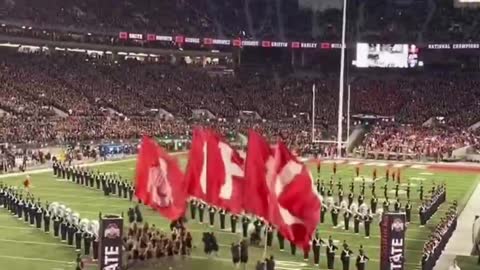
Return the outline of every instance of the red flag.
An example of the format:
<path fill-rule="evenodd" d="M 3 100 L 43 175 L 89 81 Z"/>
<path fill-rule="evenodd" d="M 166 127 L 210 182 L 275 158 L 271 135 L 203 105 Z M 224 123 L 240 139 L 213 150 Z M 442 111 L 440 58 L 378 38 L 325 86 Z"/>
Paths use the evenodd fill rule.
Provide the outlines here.
<path fill-rule="evenodd" d="M 217 134 L 213 132 L 208 132 L 207 137 L 207 202 L 227 210 L 235 214 L 241 213 L 242 209 L 242 202 L 244 182 L 244 160 L 235 149 L 234 149 Z"/>
<path fill-rule="evenodd" d="M 261 135 L 252 130 L 249 133 L 246 159 L 245 164 L 245 186 L 248 187 L 248 193 L 244 192 L 243 204 L 244 210 L 249 213 L 251 213 L 268 220 L 269 216 L 269 191 L 266 179 L 267 167 L 267 162 L 273 158 L 273 152 L 270 146 Z"/>
<path fill-rule="evenodd" d="M 193 136 L 192 140 L 191 147 L 189 154 L 189 159 L 187 167 L 185 180 L 187 185 L 187 191 L 188 195 L 192 196 L 205 201 L 207 194 L 206 180 L 207 176 L 207 149 L 206 138 L 207 134 L 204 130 L 200 128 L 196 128 L 193 132 Z"/>
<path fill-rule="evenodd" d="M 305 247 L 309 242 L 320 220 L 320 201 L 314 189 L 311 175 L 306 166 L 297 160 L 290 152 L 283 143 L 279 142 L 275 151 L 275 156 L 267 166 L 267 181 L 270 191 L 269 195 L 270 203 L 269 212 L 270 216 L 269 221 L 278 228 L 279 232 L 283 235 L 290 241 L 300 247 Z"/>
<path fill-rule="evenodd" d="M 169 156 L 162 148 L 158 146 L 156 142 L 147 137 L 143 137 L 137 160 L 136 177 L 136 186 L 135 195 L 145 204 L 150 206 L 159 212 L 163 216 L 171 220 L 176 220 L 182 216 L 186 208 L 186 193 L 184 180 L 184 176 L 175 159 Z"/>

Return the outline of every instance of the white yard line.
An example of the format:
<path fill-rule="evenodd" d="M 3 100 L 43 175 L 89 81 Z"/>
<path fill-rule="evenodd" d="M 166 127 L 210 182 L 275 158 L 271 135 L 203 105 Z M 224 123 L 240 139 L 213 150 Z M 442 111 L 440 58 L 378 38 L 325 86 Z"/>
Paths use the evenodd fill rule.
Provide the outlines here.
<path fill-rule="evenodd" d="M 75 264 L 73 261 L 65 261 L 46 259 L 42 258 L 26 257 L 14 256 L 0 255 L 0 259 L 5 259 L 20 260 L 37 262 L 54 263 L 70 265 Z"/>

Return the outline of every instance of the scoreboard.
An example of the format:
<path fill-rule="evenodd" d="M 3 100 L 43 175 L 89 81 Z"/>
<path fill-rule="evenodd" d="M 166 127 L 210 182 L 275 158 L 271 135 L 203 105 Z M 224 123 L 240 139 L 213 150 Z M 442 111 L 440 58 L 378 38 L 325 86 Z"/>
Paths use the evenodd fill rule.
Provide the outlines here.
<path fill-rule="evenodd" d="M 415 44 L 389 44 L 367 43 L 356 43 L 356 60 L 353 61 L 353 65 L 359 68 L 409 68 L 422 67 L 424 62 L 419 59 L 419 50 Z"/>

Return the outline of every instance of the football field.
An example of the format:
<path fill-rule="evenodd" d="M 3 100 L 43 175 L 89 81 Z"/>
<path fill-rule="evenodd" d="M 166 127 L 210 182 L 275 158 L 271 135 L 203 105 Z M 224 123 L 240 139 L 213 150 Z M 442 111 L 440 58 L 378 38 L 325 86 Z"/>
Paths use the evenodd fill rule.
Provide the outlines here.
<path fill-rule="evenodd" d="M 406 202 L 406 196 L 404 191 L 407 181 L 411 182 L 412 222 L 407 229 L 406 240 L 406 269 L 418 269 L 424 243 L 453 200 L 458 200 L 461 211 L 480 178 L 477 173 L 460 170 L 441 170 L 424 166 L 407 166 L 383 162 L 367 162 L 360 164 L 360 175 L 365 177 L 367 183 L 366 200 L 368 205 L 371 193 L 369 188 L 373 170 L 376 168 L 378 177 L 376 194 L 379 198 L 379 209 L 383 201 L 383 190 L 385 170 L 389 167 L 394 170 L 401 169 L 402 175 L 402 189 L 399 194 L 404 206 Z M 0 269 L 30 270 L 75 269 L 76 252 L 73 247 L 68 246 L 49 234 L 29 226 L 10 215 L 7 210 L 0 208 Z M 102 191 L 85 187 L 65 180 L 54 178 L 52 171 L 32 174 L 32 185 L 31 192 L 42 201 L 42 206 L 47 202 L 58 202 L 79 213 L 82 218 L 97 219 L 99 212 L 115 214 L 126 213 L 128 208 L 136 203 L 114 196 L 105 197 Z M 241 239 L 241 227 L 238 223 L 237 234 L 232 234 L 229 229 L 230 223 L 227 216 L 227 231 L 221 231 L 218 226 L 211 228 L 194 220 L 189 220 L 187 227 L 192 233 L 195 247 L 190 258 L 167 258 L 144 265 L 143 269 L 190 269 L 199 270 L 216 269 L 220 270 L 233 269 L 230 256 L 230 243 Z M 360 234 L 354 235 L 352 225 L 348 231 L 343 230 L 343 225 L 333 229 L 330 213 L 326 213 L 325 222 L 318 227 L 320 235 L 325 241 L 331 235 L 338 247 L 346 240 L 356 255 L 361 244 L 370 260 L 366 269 L 379 269 L 380 236 L 377 215 L 372 224 L 372 234 L 369 239 L 365 239 L 363 227 L 360 228 Z M 419 185 L 423 183 L 426 198 L 433 184 L 447 183 L 447 200 L 424 228 L 419 227 L 418 209 L 419 197 L 417 191 Z M 273 247 L 268 249 L 268 254 L 274 255 L 276 262 L 276 269 L 297 270 L 326 269 L 325 247 L 321 247 L 320 267 L 315 267 L 312 252 L 308 262 L 304 262 L 302 250 L 297 250 L 296 256 L 291 255 L 288 243 L 283 253 L 279 251 L 277 240 L 275 236 Z M 135 160 L 126 160 L 103 165 L 95 166 L 94 170 L 117 173 L 124 178 L 132 179 L 135 172 Z M 202 232 L 214 230 L 221 249 L 217 257 L 208 257 L 204 254 L 201 239 Z M 346 198 L 348 194 L 349 185 L 355 173 L 356 163 L 338 164 L 336 178 L 342 178 Z M 168 231 L 170 223 L 154 212 L 142 206 L 144 220 Z M 254 269 L 256 261 L 262 259 L 263 247 L 250 247 L 248 269 Z M 22 186 L 25 175 L 4 177 L 0 181 L 8 185 Z M 326 162 L 322 165 L 320 178 L 327 183 L 332 175 L 332 163 Z M 389 181 L 389 197 L 393 208 L 394 184 Z M 336 254 L 335 269 L 341 269 L 340 250 Z M 359 192 L 361 180 L 355 178 L 355 193 Z M 315 164 L 310 164 L 314 178 L 318 177 Z M 183 168 L 186 164 L 186 160 L 183 156 L 179 161 Z M 87 269 L 97 269 L 94 265 L 87 265 Z M 354 269 L 353 257 L 349 268 Z M 338 219 L 343 222 L 343 216 Z"/>

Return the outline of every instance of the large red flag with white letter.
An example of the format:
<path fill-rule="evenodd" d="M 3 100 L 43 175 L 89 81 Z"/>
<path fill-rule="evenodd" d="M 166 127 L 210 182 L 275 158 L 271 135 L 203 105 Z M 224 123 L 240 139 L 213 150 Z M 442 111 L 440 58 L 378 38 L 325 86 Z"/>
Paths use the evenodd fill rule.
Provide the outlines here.
<path fill-rule="evenodd" d="M 244 198 L 243 199 L 244 210 L 249 213 L 254 214 L 267 220 L 269 217 L 269 190 L 266 179 L 267 167 L 266 168 L 268 160 L 273 158 L 274 153 L 270 146 L 263 137 L 254 131 L 252 129 L 249 133 L 247 149 L 247 154 L 245 164 L 245 186 L 248 187 L 248 192 L 243 193 Z"/>
<path fill-rule="evenodd" d="M 188 195 L 192 196 L 198 199 L 206 201 L 207 193 L 207 132 L 200 128 L 195 128 L 193 132 L 193 136 L 190 150 L 189 155 L 189 159 L 186 171 L 186 175 L 185 179 L 187 184 L 187 191 Z"/>
<path fill-rule="evenodd" d="M 231 212 L 237 214 L 241 213 L 242 209 L 242 195 L 244 184 L 244 161 L 237 151 L 230 146 L 221 136 L 210 130 L 207 135 L 207 197 L 206 201 L 211 204 L 218 206 Z"/>
<path fill-rule="evenodd" d="M 178 165 L 177 161 L 171 157 L 154 141 L 151 138 L 143 137 L 137 160 L 136 177 L 136 184 L 135 195 L 146 205 L 148 205 L 159 212 L 163 216 L 171 220 L 175 220 L 183 216 L 186 206 L 186 188 L 184 180 L 184 176 Z"/>
<path fill-rule="evenodd" d="M 307 246 L 320 220 L 320 211 L 321 207 L 319 198 L 314 189 L 311 174 L 303 163 L 299 162 L 282 142 L 278 142 L 274 158 L 269 161 L 267 167 L 267 182 L 270 190 L 269 201 L 269 220 L 286 238 L 300 247 Z"/>

